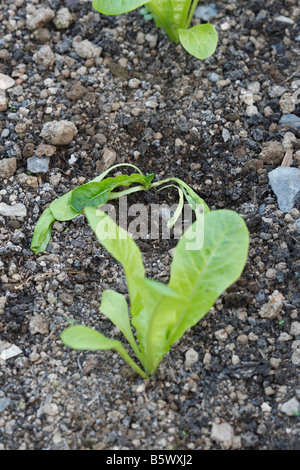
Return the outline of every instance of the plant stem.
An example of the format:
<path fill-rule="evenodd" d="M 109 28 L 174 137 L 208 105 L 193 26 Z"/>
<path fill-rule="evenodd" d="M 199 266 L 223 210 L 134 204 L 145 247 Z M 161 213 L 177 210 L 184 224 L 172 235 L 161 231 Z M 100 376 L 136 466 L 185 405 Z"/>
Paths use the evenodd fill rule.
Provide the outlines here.
<path fill-rule="evenodd" d="M 185 29 L 188 29 L 192 20 L 194 13 L 195 10 L 198 4 L 198 0 L 193 0 L 193 2 L 190 8 L 188 17 L 187 18 L 185 26 Z"/>

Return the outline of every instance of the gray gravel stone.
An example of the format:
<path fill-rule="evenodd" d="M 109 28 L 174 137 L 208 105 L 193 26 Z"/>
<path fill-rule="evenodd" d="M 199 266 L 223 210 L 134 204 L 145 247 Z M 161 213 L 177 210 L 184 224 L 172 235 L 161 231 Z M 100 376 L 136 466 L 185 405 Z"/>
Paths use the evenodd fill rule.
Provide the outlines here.
<path fill-rule="evenodd" d="M 47 142 L 53 145 L 68 145 L 73 139 L 78 132 L 77 128 L 73 122 L 65 120 L 55 121 L 49 122 L 44 125 L 40 134 L 40 136 L 44 138 Z"/>
<path fill-rule="evenodd" d="M 275 169 L 268 173 L 269 182 L 273 191 L 276 195 L 279 208 L 283 212 L 288 212 L 292 210 L 294 206 L 296 198 L 297 198 L 300 191 L 300 169 L 293 167 L 279 167 Z"/>

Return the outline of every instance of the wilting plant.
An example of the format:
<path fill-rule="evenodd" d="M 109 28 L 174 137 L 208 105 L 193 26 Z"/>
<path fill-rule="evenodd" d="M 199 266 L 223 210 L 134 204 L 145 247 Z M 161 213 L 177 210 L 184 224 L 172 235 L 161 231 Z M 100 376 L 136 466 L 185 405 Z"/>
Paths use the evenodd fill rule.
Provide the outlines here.
<path fill-rule="evenodd" d="M 196 25 L 190 28 L 190 26 L 198 0 L 128 0 L 94 0 L 93 5 L 94 9 L 99 12 L 106 15 L 118 15 L 132 11 L 144 5 L 146 9 L 152 16 L 157 27 L 162 28 L 167 34 L 172 42 L 176 44 L 181 43 L 185 50 L 190 54 L 199 59 L 205 59 L 213 54 L 217 46 L 218 36 L 214 27 L 210 23 Z"/>
<path fill-rule="evenodd" d="M 51 224 L 57 215 L 62 220 L 69 220 L 83 212 L 90 226 L 101 244 L 123 267 L 127 280 L 130 308 L 129 312 L 127 300 L 123 295 L 110 289 L 103 291 L 100 310 L 121 331 L 133 350 L 136 360 L 131 357 L 121 341 L 106 337 L 99 331 L 84 325 L 76 325 L 66 328 L 61 334 L 61 339 L 64 344 L 76 350 L 116 350 L 129 365 L 144 378 L 153 375 L 164 356 L 175 342 L 182 337 L 188 329 L 198 323 L 211 308 L 218 297 L 240 277 L 247 259 L 249 242 L 249 233 L 243 218 L 232 210 L 219 210 L 211 211 L 200 197 L 184 182 L 176 178 L 169 178 L 160 182 L 152 183 L 153 175 L 143 175 L 140 171 L 132 175 L 119 175 L 114 178 L 105 178 L 106 172 L 92 182 L 77 188 L 53 202 L 43 213 L 36 226 L 31 248 L 37 253 L 45 249 L 51 234 Z M 99 208 L 108 200 L 136 191 L 154 188 L 171 181 L 178 185 L 180 196 L 184 196 L 195 211 L 196 219 L 184 233 L 176 246 L 171 266 L 170 281 L 166 284 L 147 278 L 139 247 L 124 229 L 114 222 L 111 217 Z M 112 190 L 123 183 L 138 185 L 118 192 Z M 198 210 L 200 204 L 203 208 L 204 215 L 200 218 Z"/>

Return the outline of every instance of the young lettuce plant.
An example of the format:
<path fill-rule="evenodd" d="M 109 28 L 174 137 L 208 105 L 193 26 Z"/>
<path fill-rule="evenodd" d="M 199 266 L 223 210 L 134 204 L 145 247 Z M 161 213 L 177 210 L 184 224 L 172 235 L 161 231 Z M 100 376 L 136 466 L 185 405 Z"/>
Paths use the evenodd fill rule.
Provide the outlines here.
<path fill-rule="evenodd" d="M 239 278 L 247 260 L 249 240 L 249 234 L 244 220 L 235 211 L 225 210 L 218 210 L 206 213 L 203 224 L 199 218 L 186 230 L 176 247 L 171 267 L 170 279 L 168 285 L 147 278 L 140 251 L 134 240 L 105 213 L 93 207 L 85 207 L 84 212 L 90 225 L 102 246 L 122 265 L 126 276 L 131 309 L 129 315 L 127 301 L 123 295 L 112 290 L 105 290 L 102 295 L 100 310 L 122 333 L 132 348 L 138 362 L 129 355 L 120 341 L 108 338 L 95 329 L 82 325 L 69 326 L 61 334 L 61 340 L 65 345 L 77 350 L 102 350 L 115 349 L 129 365 L 144 378 L 153 375 L 165 355 L 174 343 L 181 338 L 188 329 L 198 323 L 211 308 L 218 297 L 233 283 Z M 197 248 L 197 234 L 204 229 L 204 245 Z M 191 242 L 194 249 L 189 249 Z M 135 329 L 136 339 L 132 327 Z"/>
<path fill-rule="evenodd" d="M 153 375 L 164 356 L 175 342 L 182 337 L 186 330 L 195 325 L 210 309 L 218 297 L 233 283 L 240 277 L 247 259 L 249 240 L 249 234 L 245 223 L 241 216 L 231 210 L 217 210 L 211 212 L 203 200 L 184 182 L 177 178 L 168 178 L 161 181 L 152 182 L 154 175 L 145 175 L 134 165 L 120 164 L 110 168 L 90 182 L 76 188 L 51 203 L 38 220 L 30 247 L 36 254 L 46 249 L 51 236 L 51 227 L 54 220 L 67 221 L 83 213 L 102 246 L 123 266 L 127 280 L 130 308 L 130 314 L 125 296 L 112 290 L 105 290 L 102 295 L 100 311 L 110 319 L 114 325 L 118 327 L 130 345 L 136 357 L 134 361 L 120 341 L 108 338 L 98 331 L 83 325 L 71 326 L 62 332 L 61 339 L 65 345 L 78 350 L 116 350 L 129 365 L 144 378 Z M 142 190 L 161 189 L 175 185 L 179 190 L 179 205 L 169 223 L 172 227 L 181 212 L 185 198 L 195 212 L 196 220 L 185 232 L 177 244 L 172 262 L 170 279 L 168 285 L 146 278 L 140 250 L 128 233 L 98 207 L 110 200 Z M 109 171 L 120 166 L 132 166 L 138 173 L 105 178 Z M 197 208 L 202 205 L 204 216 L 200 217 Z M 120 186 L 130 186 L 135 185 L 119 191 L 113 191 Z M 199 233 L 203 233 L 203 237 L 199 237 Z M 198 241 L 203 241 L 203 247 Z"/>
<path fill-rule="evenodd" d="M 200 24 L 189 28 L 198 0 L 116 0 L 94 0 L 93 5 L 94 9 L 99 12 L 106 15 L 118 15 L 132 11 L 144 5 L 146 9 L 152 16 L 157 27 L 162 28 L 167 34 L 172 42 L 176 44 L 181 43 L 186 51 L 197 58 L 203 60 L 207 58 L 213 54 L 216 48 L 218 40 L 218 36 L 214 27 L 210 24 Z"/>

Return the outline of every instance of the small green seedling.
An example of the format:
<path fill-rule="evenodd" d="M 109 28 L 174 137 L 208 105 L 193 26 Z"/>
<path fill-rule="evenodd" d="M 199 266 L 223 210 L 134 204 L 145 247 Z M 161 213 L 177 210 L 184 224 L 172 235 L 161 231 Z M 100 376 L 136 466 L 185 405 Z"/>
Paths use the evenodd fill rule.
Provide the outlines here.
<path fill-rule="evenodd" d="M 144 378 L 153 375 L 165 355 L 174 343 L 182 337 L 187 330 L 199 322 L 211 308 L 218 297 L 240 277 L 247 259 L 249 243 L 249 232 L 243 219 L 236 212 L 229 210 L 219 210 L 211 211 L 189 186 L 177 178 L 169 178 L 161 182 L 151 183 L 154 175 L 143 175 L 138 171 L 139 175 L 145 177 L 140 179 L 135 176 L 124 175 L 104 179 L 106 172 L 97 179 L 97 191 L 94 182 L 79 187 L 55 201 L 44 211 L 36 226 L 31 248 L 37 253 L 45 249 L 51 235 L 51 225 L 57 216 L 62 220 L 70 220 L 83 211 L 88 222 L 102 246 L 123 266 L 127 282 L 130 306 L 130 314 L 126 298 L 119 293 L 109 289 L 103 292 L 101 301 L 100 310 L 123 334 L 136 356 L 135 361 L 128 353 L 121 341 L 108 338 L 98 331 L 87 326 L 81 325 L 70 326 L 62 332 L 61 339 L 64 344 L 76 350 L 116 350 L 131 367 Z M 185 232 L 177 244 L 171 266 L 170 281 L 166 284 L 147 278 L 139 247 L 124 229 L 115 223 L 111 217 L 96 206 L 108 200 L 134 191 L 156 187 L 171 180 L 178 185 L 180 195 L 185 197 L 192 207 L 199 203 L 204 206 L 204 217 L 197 217 Z M 134 182 L 139 184 L 128 189 L 114 193 L 113 189 L 119 184 Z M 203 231 L 203 246 L 198 245 L 199 239 L 198 234 Z"/>
<path fill-rule="evenodd" d="M 152 16 L 157 27 L 162 28 L 167 34 L 172 42 L 176 44 L 180 43 L 188 53 L 197 58 L 203 60 L 207 58 L 213 54 L 216 48 L 218 40 L 218 35 L 214 27 L 210 24 L 200 24 L 190 27 L 194 12 L 199 0 L 114 0 L 93 0 L 93 6 L 96 11 L 109 16 L 114 15 L 118 15 L 129 12 L 145 5 L 142 11 L 143 17 L 149 21 L 150 17 L 146 15 L 146 12 Z"/>

